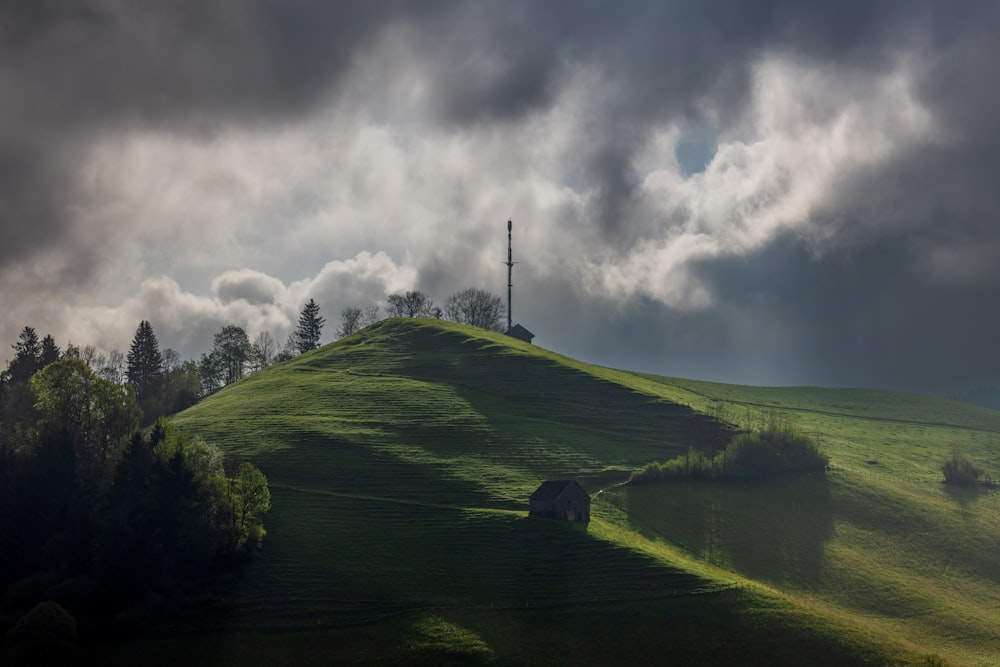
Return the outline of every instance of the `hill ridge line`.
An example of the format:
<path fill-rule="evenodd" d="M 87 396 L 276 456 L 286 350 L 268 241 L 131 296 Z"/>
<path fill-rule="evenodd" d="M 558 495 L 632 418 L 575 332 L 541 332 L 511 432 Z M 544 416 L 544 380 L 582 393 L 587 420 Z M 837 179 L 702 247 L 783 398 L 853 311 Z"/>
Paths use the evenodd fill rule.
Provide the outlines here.
<path fill-rule="evenodd" d="M 965 425 L 946 422 L 935 422 L 903 419 L 870 415 L 862 415 L 845 412 L 837 412 L 806 407 L 783 406 L 770 403 L 761 403 L 728 398 L 724 399 L 715 398 L 705 393 L 687 388 L 683 389 L 710 401 L 761 408 L 770 408 L 783 411 L 804 413 L 878 422 L 958 429 L 989 433 L 998 433 L 998 430 L 972 425 Z"/>

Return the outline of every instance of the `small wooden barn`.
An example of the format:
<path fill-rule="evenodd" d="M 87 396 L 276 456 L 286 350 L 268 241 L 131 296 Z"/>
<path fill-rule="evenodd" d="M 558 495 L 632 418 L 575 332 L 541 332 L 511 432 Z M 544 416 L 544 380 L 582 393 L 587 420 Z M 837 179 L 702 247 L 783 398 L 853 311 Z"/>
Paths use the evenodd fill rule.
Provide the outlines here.
<path fill-rule="evenodd" d="M 516 324 L 505 332 L 505 335 L 530 343 L 535 336 L 528 330 L 520 324 Z"/>
<path fill-rule="evenodd" d="M 563 519 L 571 521 L 590 522 L 590 497 L 580 484 L 574 480 L 561 480 L 557 481 L 544 481 L 529 498 L 529 515 Z"/>

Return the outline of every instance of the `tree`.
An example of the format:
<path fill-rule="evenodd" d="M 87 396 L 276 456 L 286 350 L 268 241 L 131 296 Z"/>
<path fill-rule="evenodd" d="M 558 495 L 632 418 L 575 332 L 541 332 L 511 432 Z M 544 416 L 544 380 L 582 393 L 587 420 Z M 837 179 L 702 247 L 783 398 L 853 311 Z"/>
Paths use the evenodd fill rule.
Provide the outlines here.
<path fill-rule="evenodd" d="M 322 328 L 325 323 L 325 319 L 319 315 L 319 307 L 311 297 L 300 314 L 298 326 L 295 332 L 297 348 L 300 353 L 304 353 L 319 347 Z"/>
<path fill-rule="evenodd" d="M 26 325 L 19 336 L 19 341 L 12 346 L 15 352 L 14 356 L 8 364 L 7 372 L 12 382 L 26 382 L 41 367 L 42 347 L 35 329 Z"/>
<path fill-rule="evenodd" d="M 41 346 L 40 363 L 40 367 L 43 368 L 49 364 L 59 360 L 61 356 L 60 349 L 51 335 L 46 335 L 42 340 Z"/>
<path fill-rule="evenodd" d="M 258 544 L 263 535 L 261 527 L 262 516 L 270 509 L 270 494 L 265 475 L 251 463 L 245 462 L 239 466 L 235 479 L 231 481 L 230 489 L 234 500 L 234 519 L 237 537 L 236 548 L 240 548 L 249 540 Z"/>
<path fill-rule="evenodd" d="M 247 363 L 251 353 L 251 348 L 248 336 L 241 327 L 234 325 L 226 325 L 214 337 L 214 345 L 212 353 L 216 356 L 221 367 L 223 383 L 228 385 L 240 379 L 244 376 Z"/>
<path fill-rule="evenodd" d="M 498 296 L 482 289 L 469 287 L 452 294 L 445 302 L 445 316 L 449 320 L 498 332 L 503 332 L 504 328 L 505 308 L 503 300 Z"/>
<path fill-rule="evenodd" d="M 85 362 L 92 369 L 96 371 L 101 367 L 97 362 L 101 355 L 96 347 L 90 344 L 86 345 L 81 348 L 69 343 L 64 354 L 64 358 L 79 358 Z"/>
<path fill-rule="evenodd" d="M 126 375 L 128 381 L 135 389 L 140 406 L 149 404 L 149 401 L 159 393 L 163 370 L 163 362 L 157 339 L 150 323 L 146 320 L 142 320 L 139 325 L 133 338 L 127 358 Z"/>
<path fill-rule="evenodd" d="M 271 333 L 266 330 L 261 330 L 255 337 L 251 345 L 250 366 L 251 371 L 257 371 L 267 367 L 272 363 L 277 352 L 277 344 Z"/>
<path fill-rule="evenodd" d="M 361 330 L 361 323 L 362 312 L 361 308 L 351 306 L 344 309 L 341 314 L 341 324 L 337 331 L 337 338 L 343 338 L 352 335 Z"/>
<path fill-rule="evenodd" d="M 165 348 L 162 353 L 162 364 L 163 372 L 166 374 L 180 366 L 182 362 L 179 353 L 175 350 L 171 348 Z"/>
<path fill-rule="evenodd" d="M 425 293 L 418 291 L 408 291 L 403 294 L 394 294 L 387 297 L 388 304 L 386 309 L 390 317 L 429 317 L 432 315 L 433 303 Z"/>
<path fill-rule="evenodd" d="M 974 461 L 955 446 L 952 450 L 951 456 L 941 466 L 945 484 L 955 485 L 972 486 L 976 485 L 983 471 Z"/>
<path fill-rule="evenodd" d="M 31 377 L 29 385 L 34 396 L 38 417 L 35 428 L 42 439 L 54 440 L 67 438 L 72 450 L 79 480 L 93 497 L 106 481 L 127 439 L 139 425 L 139 412 L 131 389 L 114 384 L 100 378 L 80 359 L 68 359 L 51 364 Z"/>
<path fill-rule="evenodd" d="M 127 366 L 126 357 L 119 349 L 113 349 L 105 355 L 99 355 L 95 358 L 94 363 L 98 367 L 97 372 L 102 378 L 119 385 L 127 383 Z"/>
<path fill-rule="evenodd" d="M 379 306 L 375 302 L 365 307 L 362 312 L 359 324 L 362 329 L 367 327 L 379 321 Z"/>
<path fill-rule="evenodd" d="M 289 334 L 283 347 L 274 357 L 274 363 L 284 362 L 294 358 L 299 352 L 296 334 L 294 331 Z"/>
<path fill-rule="evenodd" d="M 171 367 L 164 375 L 163 388 L 163 405 L 166 413 L 170 414 L 178 412 L 195 404 L 201 394 L 201 384 L 197 365 L 194 361 L 188 360 Z"/>
<path fill-rule="evenodd" d="M 207 396 L 223 386 L 223 370 L 217 354 L 213 352 L 207 354 L 203 352 L 197 365 L 197 372 L 201 387 L 201 396 Z"/>

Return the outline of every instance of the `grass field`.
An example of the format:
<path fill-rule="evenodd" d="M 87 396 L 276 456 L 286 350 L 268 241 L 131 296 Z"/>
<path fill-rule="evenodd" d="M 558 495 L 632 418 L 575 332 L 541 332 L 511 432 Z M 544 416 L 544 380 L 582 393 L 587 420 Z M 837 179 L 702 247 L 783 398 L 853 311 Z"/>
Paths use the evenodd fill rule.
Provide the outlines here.
<path fill-rule="evenodd" d="M 175 418 L 176 424 L 259 466 L 272 484 L 273 509 L 265 521 L 269 533 L 259 557 L 245 568 L 204 581 L 204 589 L 224 600 L 228 613 L 209 615 L 159 641 L 156 653 L 166 662 L 195 650 L 210 664 L 230 658 L 265 664 L 274 653 L 361 662 L 386 661 L 525 664 L 566 656 L 583 665 L 657 660 L 668 652 L 691 663 L 788 664 L 905 664 L 923 654 L 939 654 L 955 664 L 1000 665 L 1000 500 L 994 491 L 947 493 L 940 483 L 939 465 L 955 444 L 995 476 L 1000 470 L 1000 413 L 924 396 L 857 390 L 739 387 L 637 374 L 591 366 L 499 335 L 444 322 L 386 320 L 354 336 L 241 380 Z M 835 469 L 823 479 L 801 478 L 768 483 L 616 486 L 633 468 L 675 456 L 712 423 L 705 414 L 728 415 L 739 425 L 778 412 L 818 438 Z M 596 497 L 590 527 L 526 518 L 527 497 L 542 480 L 577 477 Z M 136 647 L 106 647 L 112 663 Z"/>

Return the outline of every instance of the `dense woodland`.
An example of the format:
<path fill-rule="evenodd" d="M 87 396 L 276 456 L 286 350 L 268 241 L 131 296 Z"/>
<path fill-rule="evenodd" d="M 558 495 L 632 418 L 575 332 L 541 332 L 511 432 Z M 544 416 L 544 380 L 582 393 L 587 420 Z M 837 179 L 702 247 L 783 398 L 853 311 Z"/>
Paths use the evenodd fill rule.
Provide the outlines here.
<path fill-rule="evenodd" d="M 106 613 L 142 606 L 175 595 L 190 574 L 240 560 L 259 546 L 265 533 L 261 519 L 271 504 L 266 478 L 253 464 L 226 459 L 214 445 L 180 433 L 162 417 L 185 409 L 212 392 L 266 366 L 318 347 L 325 320 L 313 299 L 303 307 L 297 326 L 280 350 L 270 332 L 262 331 L 252 340 L 237 324 L 225 325 L 214 337 L 212 349 L 195 360 L 182 360 L 172 349 L 161 349 L 151 322 L 140 321 L 127 353 L 69 344 L 63 351 L 51 335 L 40 336 L 30 325 L 23 328 L 6 369 L 0 376 L 0 593 L 0 606 L 11 611 L 24 610 L 41 601 L 54 598 L 75 611 Z M 443 312 L 421 291 L 390 295 L 385 311 L 388 316 L 442 317 L 499 331 L 504 313 L 502 300 L 486 291 L 469 288 L 450 297 Z M 336 336 L 349 336 L 379 319 L 378 305 L 344 309 Z"/>
<path fill-rule="evenodd" d="M 98 376 L 81 358 L 64 357 L 22 375 L 24 356 L 19 354 L 0 386 L 0 589 L 6 592 L 1 604 L 10 611 L 26 609 L 40 601 L 54 598 L 76 612 L 111 613 L 161 600 L 161 606 L 182 593 L 186 576 L 244 557 L 263 537 L 262 517 L 271 504 L 266 478 L 253 465 L 225 459 L 217 448 L 199 439 L 186 437 L 162 419 L 140 431 L 142 413 L 133 384 L 120 385 Z"/>

